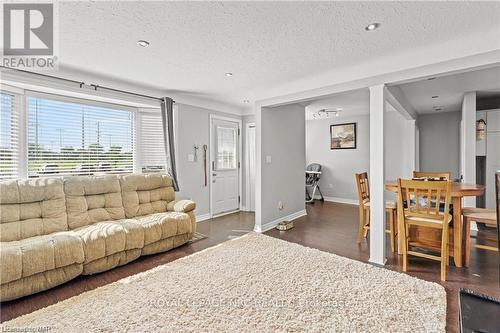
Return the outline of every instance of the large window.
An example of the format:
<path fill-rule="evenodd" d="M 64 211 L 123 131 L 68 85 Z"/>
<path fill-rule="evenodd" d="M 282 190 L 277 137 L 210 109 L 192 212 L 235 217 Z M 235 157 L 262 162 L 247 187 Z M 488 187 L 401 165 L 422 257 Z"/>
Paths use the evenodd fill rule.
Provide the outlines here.
<path fill-rule="evenodd" d="M 0 105 L 0 179 L 53 176 L 105 174 L 115 174 L 137 172 L 164 172 L 166 163 L 161 114 L 159 109 L 150 108 L 146 109 L 36 92 L 28 92 L 16 87 L 2 85 Z"/>
<path fill-rule="evenodd" d="M 27 133 L 28 155 L 27 160 L 29 177 L 36 177 L 48 175 L 86 175 L 100 173 L 123 173 L 132 172 L 134 167 L 134 112 L 116 107 L 105 107 L 63 100 L 34 97 L 27 97 Z"/>
<path fill-rule="evenodd" d="M 16 96 L 12 94 L 1 92 L 0 115 L 0 179 L 11 178 L 17 178 L 19 162 L 19 107 Z"/>

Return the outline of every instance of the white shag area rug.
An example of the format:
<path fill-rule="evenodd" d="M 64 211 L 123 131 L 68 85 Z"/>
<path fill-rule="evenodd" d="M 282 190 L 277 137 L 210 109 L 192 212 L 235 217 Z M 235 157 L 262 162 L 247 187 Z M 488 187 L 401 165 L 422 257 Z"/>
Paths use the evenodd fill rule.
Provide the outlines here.
<path fill-rule="evenodd" d="M 446 293 L 442 286 L 399 273 L 256 233 L 246 235 L 153 269 L 82 294 L 2 324 L 2 332 L 22 329 L 35 329 L 44 332 L 282 332 L 445 332 L 446 314 Z"/>

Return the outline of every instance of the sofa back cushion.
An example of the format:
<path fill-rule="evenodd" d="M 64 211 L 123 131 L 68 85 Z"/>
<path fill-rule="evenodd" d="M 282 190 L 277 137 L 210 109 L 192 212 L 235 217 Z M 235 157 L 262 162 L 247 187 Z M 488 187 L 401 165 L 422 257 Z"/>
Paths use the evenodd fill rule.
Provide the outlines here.
<path fill-rule="evenodd" d="M 55 232 L 68 230 L 64 191 L 62 179 L 58 178 L 41 178 L 39 179 L 18 180 L 0 181 L 0 241 L 15 241 L 31 237 L 49 234 Z"/>
<path fill-rule="evenodd" d="M 104 176 L 80 176 L 78 177 L 72 176 L 64 178 L 64 189 L 66 196 L 66 205 L 68 217 L 68 224 L 70 229 L 73 229 L 103 221 L 118 220 L 125 217 L 121 194 L 120 183 L 117 175 L 106 175 Z"/>
<path fill-rule="evenodd" d="M 175 200 L 175 193 L 173 187 L 171 178 L 163 174 L 132 174 L 121 176 L 120 179 L 123 202 L 126 217 L 131 218 L 156 213 L 166 212 L 168 203 Z"/>

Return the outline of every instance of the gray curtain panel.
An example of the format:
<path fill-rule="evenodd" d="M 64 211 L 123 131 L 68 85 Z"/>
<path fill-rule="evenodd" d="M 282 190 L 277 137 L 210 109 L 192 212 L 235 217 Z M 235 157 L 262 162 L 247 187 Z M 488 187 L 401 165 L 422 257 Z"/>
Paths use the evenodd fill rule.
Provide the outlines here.
<path fill-rule="evenodd" d="M 174 134 L 173 119 L 173 105 L 174 101 L 170 98 L 164 97 L 161 103 L 162 124 L 164 137 L 164 145 L 167 159 L 166 164 L 166 169 L 170 176 L 172 177 L 174 190 L 177 192 L 179 191 L 179 187 L 177 178 L 175 156 Z"/>

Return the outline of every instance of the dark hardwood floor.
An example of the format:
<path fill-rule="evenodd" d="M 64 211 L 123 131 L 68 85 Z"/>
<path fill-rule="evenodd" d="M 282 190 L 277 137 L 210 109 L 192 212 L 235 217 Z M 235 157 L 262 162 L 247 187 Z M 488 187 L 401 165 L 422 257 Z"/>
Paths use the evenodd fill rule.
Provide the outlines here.
<path fill-rule="evenodd" d="M 254 214 L 241 212 L 198 223 L 198 231 L 208 236 L 208 238 L 186 245 L 165 253 L 143 257 L 127 265 L 94 276 L 81 276 L 56 288 L 17 300 L 1 303 L 0 314 L 2 322 L 10 319 L 118 280 L 169 262 L 220 243 L 232 238 L 240 236 L 252 230 L 254 223 Z M 267 235 L 357 260 L 367 262 L 369 255 L 367 241 L 358 245 L 356 241 L 358 215 L 356 206 L 342 204 L 317 202 L 313 205 L 307 205 L 308 215 L 295 220 L 295 228 L 285 232 L 281 232 L 274 229 L 264 233 Z M 439 280 L 439 263 L 419 258 L 411 258 L 408 274 L 422 279 L 439 283 L 446 288 L 448 304 L 447 311 L 447 331 L 458 332 L 458 289 L 468 288 L 500 298 L 500 285 L 498 273 L 498 254 L 482 250 L 472 250 L 471 268 L 457 268 L 450 263 L 447 281 L 443 283 Z M 400 257 L 390 253 L 385 268 L 401 272 Z"/>

